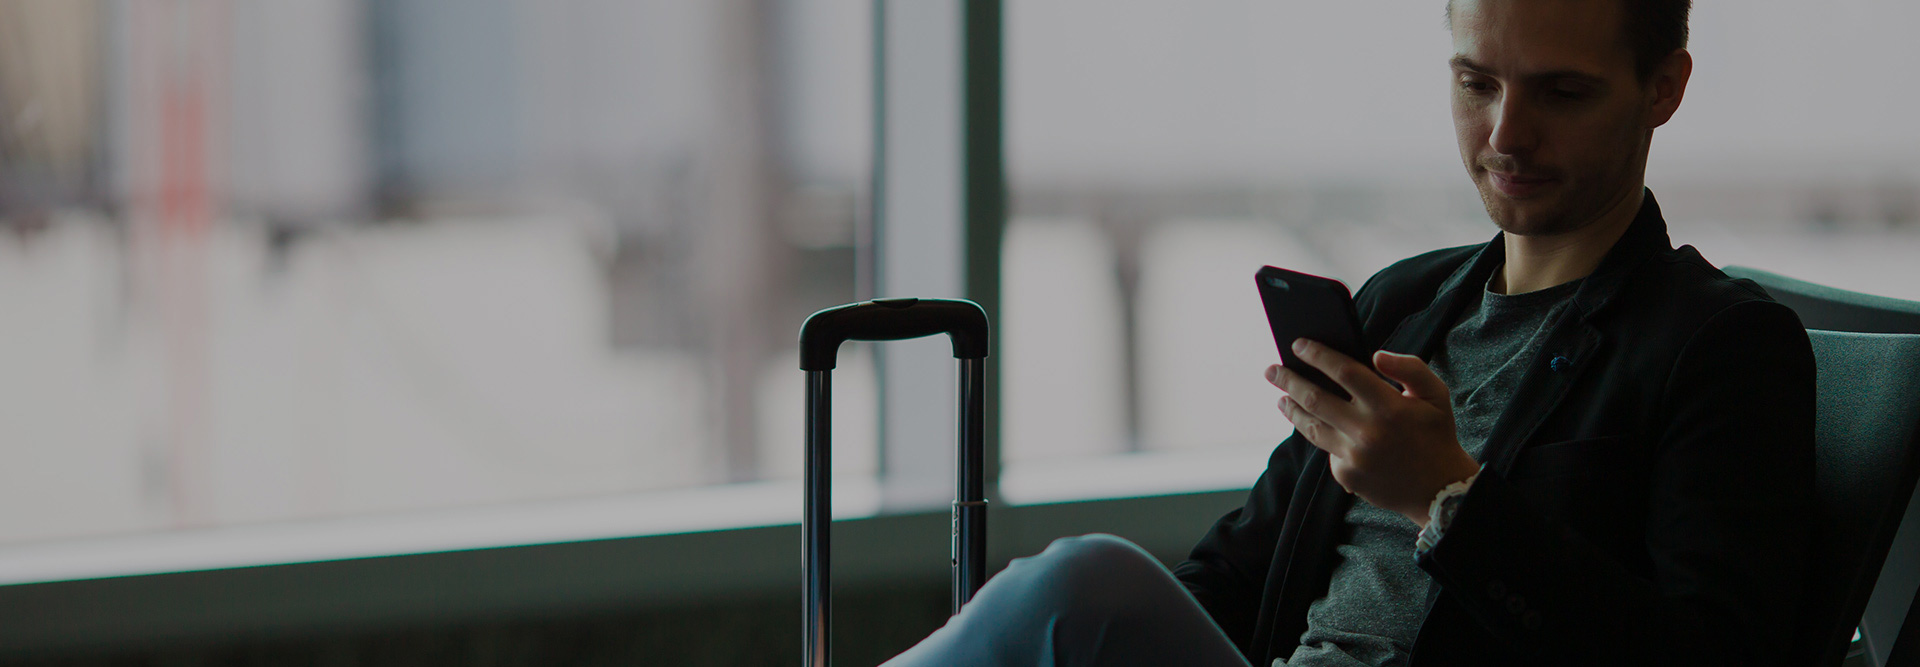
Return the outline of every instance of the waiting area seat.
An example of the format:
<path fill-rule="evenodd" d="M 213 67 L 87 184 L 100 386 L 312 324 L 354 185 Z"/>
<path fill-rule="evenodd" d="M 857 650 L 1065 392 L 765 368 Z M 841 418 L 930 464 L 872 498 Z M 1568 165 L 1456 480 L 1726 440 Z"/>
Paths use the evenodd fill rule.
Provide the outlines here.
<path fill-rule="evenodd" d="M 1805 612 L 1806 633 L 1795 663 L 1828 666 L 1858 660 L 1875 667 L 1920 666 L 1920 504 L 1914 485 L 1920 474 L 1920 303 L 1851 292 L 1744 267 L 1727 267 L 1726 273 L 1758 283 L 1779 301 L 1795 309 L 1809 331 L 1818 373 L 1815 552 L 1808 583 L 1811 594 Z M 1859 628 L 1865 650 L 1848 656 L 1855 627 Z"/>
<path fill-rule="evenodd" d="M 1730 276 L 1752 280 L 1764 287 L 1774 299 L 1794 309 L 1807 329 L 1864 333 L 1920 334 L 1920 302 L 1911 301 L 1844 290 L 1747 267 L 1729 266 L 1724 269 Z"/>

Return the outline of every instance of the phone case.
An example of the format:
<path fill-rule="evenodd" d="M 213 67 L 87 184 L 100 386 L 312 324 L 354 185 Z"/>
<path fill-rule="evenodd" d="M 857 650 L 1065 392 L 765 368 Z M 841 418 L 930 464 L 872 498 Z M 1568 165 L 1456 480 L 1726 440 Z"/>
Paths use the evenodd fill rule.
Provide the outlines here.
<path fill-rule="evenodd" d="M 1291 350 L 1294 339 L 1305 338 L 1325 344 L 1371 368 L 1371 354 L 1362 341 L 1358 315 L 1347 287 L 1338 280 L 1265 265 L 1256 274 L 1256 283 L 1284 366 L 1344 399 L 1350 399 L 1351 395 L 1319 370 L 1301 361 Z"/>

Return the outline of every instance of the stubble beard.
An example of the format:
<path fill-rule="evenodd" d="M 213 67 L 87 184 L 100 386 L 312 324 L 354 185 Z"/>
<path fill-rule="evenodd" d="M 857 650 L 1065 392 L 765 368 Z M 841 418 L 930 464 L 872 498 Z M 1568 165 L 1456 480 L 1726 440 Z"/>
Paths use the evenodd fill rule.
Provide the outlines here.
<path fill-rule="evenodd" d="M 1516 171 L 1516 161 L 1510 157 L 1476 158 L 1470 169 L 1477 191 L 1492 222 L 1505 233 L 1521 236 L 1553 236 L 1578 230 L 1594 222 L 1634 192 L 1631 183 L 1635 164 L 1640 158 L 1642 145 L 1635 145 L 1599 172 L 1587 171 L 1593 177 L 1583 178 L 1564 170 L 1557 170 L 1558 186 L 1546 197 L 1527 200 L 1514 200 L 1498 192 L 1487 167 L 1496 166 L 1505 171 Z M 1614 140 L 1625 143 L 1646 140 L 1635 136 L 1638 127 L 1623 127 Z"/>

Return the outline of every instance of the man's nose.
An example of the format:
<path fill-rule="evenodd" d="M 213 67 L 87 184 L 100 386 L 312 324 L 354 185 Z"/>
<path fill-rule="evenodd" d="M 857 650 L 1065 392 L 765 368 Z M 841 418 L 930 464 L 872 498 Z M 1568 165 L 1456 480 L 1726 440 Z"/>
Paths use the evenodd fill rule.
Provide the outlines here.
<path fill-rule="evenodd" d="M 1531 110 L 1525 102 L 1524 96 L 1509 93 L 1503 95 L 1499 104 L 1494 106 L 1493 130 L 1488 140 L 1490 148 L 1502 155 L 1516 155 L 1530 152 L 1537 147 L 1538 139 L 1536 121 Z"/>

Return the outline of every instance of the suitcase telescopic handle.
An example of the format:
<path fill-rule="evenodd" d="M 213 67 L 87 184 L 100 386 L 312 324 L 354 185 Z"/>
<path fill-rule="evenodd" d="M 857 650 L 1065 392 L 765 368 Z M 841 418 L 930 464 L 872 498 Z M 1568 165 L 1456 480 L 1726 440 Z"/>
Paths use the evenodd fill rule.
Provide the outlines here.
<path fill-rule="evenodd" d="M 955 359 L 982 359 L 988 355 L 988 323 L 984 311 L 973 301 L 951 299 L 887 298 L 848 304 L 818 311 L 806 320 L 801 331 L 801 369 L 808 371 L 825 371 L 835 369 L 838 346 L 849 340 L 874 341 L 904 340 L 945 333 L 951 337 Z"/>
<path fill-rule="evenodd" d="M 802 530 L 803 595 L 805 608 L 804 665 L 826 667 L 830 660 L 830 576 L 831 374 L 840 345 L 848 340 L 881 341 L 910 339 L 945 333 L 950 336 L 954 357 L 960 360 L 959 391 L 960 396 L 958 470 L 952 518 L 953 610 L 955 614 L 985 582 L 986 501 L 984 497 L 984 360 L 989 350 L 989 325 L 984 310 L 973 301 L 949 299 L 891 298 L 853 303 L 822 310 L 811 315 L 801 327 L 801 367 L 808 377 Z"/>

